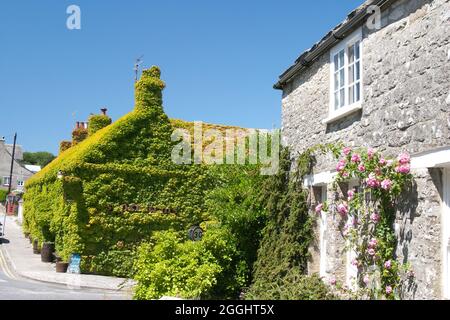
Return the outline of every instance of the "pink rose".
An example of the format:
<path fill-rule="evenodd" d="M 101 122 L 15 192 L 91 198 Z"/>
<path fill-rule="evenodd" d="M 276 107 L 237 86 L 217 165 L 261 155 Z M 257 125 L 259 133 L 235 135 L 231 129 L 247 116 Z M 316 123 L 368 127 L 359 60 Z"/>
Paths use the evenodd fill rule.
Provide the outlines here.
<path fill-rule="evenodd" d="M 376 253 L 376 251 L 372 248 L 368 249 L 367 251 L 370 256 L 374 256 Z"/>
<path fill-rule="evenodd" d="M 370 279 L 368 275 L 366 274 L 363 279 L 363 282 L 367 285 L 369 283 Z"/>
<path fill-rule="evenodd" d="M 340 160 L 337 165 L 336 168 L 337 171 L 339 172 L 343 171 L 346 165 L 346 164 L 345 160 Z"/>
<path fill-rule="evenodd" d="M 388 179 L 386 179 L 381 182 L 381 186 L 384 190 L 388 190 L 390 189 L 392 185 L 392 181 Z"/>
<path fill-rule="evenodd" d="M 345 147 L 343 150 L 343 154 L 347 156 L 348 155 L 349 155 L 352 150 L 350 147 Z"/>
<path fill-rule="evenodd" d="M 342 175 L 344 177 L 349 177 L 349 173 L 347 172 L 343 172 Z"/>
<path fill-rule="evenodd" d="M 355 163 L 359 163 L 361 160 L 361 156 L 358 154 L 356 153 L 352 155 L 351 160 L 351 161 Z"/>
<path fill-rule="evenodd" d="M 344 202 L 344 203 L 339 204 L 337 207 L 337 209 L 339 213 L 342 217 L 346 216 L 348 213 L 348 207 L 347 203 Z"/>
<path fill-rule="evenodd" d="M 380 183 L 376 178 L 375 174 L 374 173 L 370 173 L 368 178 L 366 180 L 367 185 L 371 188 L 376 188 L 378 187 Z"/>
<path fill-rule="evenodd" d="M 332 286 L 336 285 L 337 282 L 335 278 L 333 277 L 332 277 L 329 282 L 331 286 L 332 284 Z"/>
<path fill-rule="evenodd" d="M 370 218 L 372 222 L 377 223 L 379 222 L 381 217 L 380 216 L 377 212 L 375 212 L 371 214 Z"/>
<path fill-rule="evenodd" d="M 398 158 L 399 163 L 403 165 L 408 164 L 409 164 L 411 159 L 409 154 L 405 153 L 403 153 L 399 155 Z"/>
<path fill-rule="evenodd" d="M 410 171 L 410 165 L 408 164 L 403 164 L 401 165 L 396 167 L 395 171 L 399 173 L 408 174 Z"/>
<path fill-rule="evenodd" d="M 382 166 L 386 165 L 387 163 L 386 159 L 382 158 L 379 160 L 379 164 Z"/>
<path fill-rule="evenodd" d="M 371 158 L 372 159 L 376 151 L 372 148 L 368 148 L 367 154 L 370 161 Z"/>
<path fill-rule="evenodd" d="M 348 190 L 347 194 L 348 196 L 348 200 L 350 201 L 354 198 L 354 194 L 355 194 L 354 190 Z"/>
<path fill-rule="evenodd" d="M 374 238 L 370 240 L 368 244 L 368 247 L 373 249 L 374 248 L 378 245 L 378 243 L 377 239 Z"/>
<path fill-rule="evenodd" d="M 391 265 L 391 260 L 389 260 L 385 262 L 384 265 L 385 269 L 389 269 L 387 270 L 391 269 L 392 263 Z"/>
<path fill-rule="evenodd" d="M 315 208 L 315 212 L 318 214 L 319 214 L 321 213 L 323 208 L 323 204 L 322 203 L 318 204 Z"/>
<path fill-rule="evenodd" d="M 366 169 L 364 165 L 363 164 L 359 164 L 358 166 L 358 170 L 361 172 L 364 172 Z"/>
<path fill-rule="evenodd" d="M 392 293 L 393 290 L 391 286 L 387 286 L 386 289 L 386 294 L 388 294 L 388 295 Z"/>

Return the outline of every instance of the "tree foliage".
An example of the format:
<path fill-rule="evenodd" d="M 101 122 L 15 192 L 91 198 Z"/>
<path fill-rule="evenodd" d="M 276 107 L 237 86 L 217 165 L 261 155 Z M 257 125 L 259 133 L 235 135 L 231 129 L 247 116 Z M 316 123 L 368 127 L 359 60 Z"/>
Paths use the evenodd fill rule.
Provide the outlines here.
<path fill-rule="evenodd" d="M 41 166 L 41 168 L 45 167 L 48 164 L 55 159 L 55 157 L 52 153 L 48 152 L 24 152 L 23 155 L 23 164 L 36 165 Z"/>

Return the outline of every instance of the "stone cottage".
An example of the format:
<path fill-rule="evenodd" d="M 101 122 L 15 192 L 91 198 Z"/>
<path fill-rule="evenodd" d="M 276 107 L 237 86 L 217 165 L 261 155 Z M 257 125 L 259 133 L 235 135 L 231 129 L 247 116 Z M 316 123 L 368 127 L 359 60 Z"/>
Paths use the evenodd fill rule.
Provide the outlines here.
<path fill-rule="evenodd" d="M 4 138 L 0 138 L 0 189 L 8 190 L 10 182 L 10 173 L 12 156 L 12 152 L 13 146 L 6 143 Z M 18 189 L 23 190 L 25 182 L 31 177 L 34 173 L 20 163 L 23 158 L 23 151 L 21 145 L 16 145 L 15 154 L 15 163 L 14 161 L 12 180 L 11 190 L 15 190 Z"/>
<path fill-rule="evenodd" d="M 398 240 L 397 252 L 398 260 L 410 263 L 416 274 L 415 285 L 407 294 L 406 299 L 443 299 L 450 297 L 450 0 L 369 0 L 349 14 L 347 18 L 310 49 L 305 52 L 281 76 L 274 88 L 282 90 L 282 131 L 283 143 L 291 147 L 295 155 L 318 143 L 333 143 L 341 141 L 347 146 L 375 148 L 385 154 L 393 156 L 405 151 L 411 154 L 412 160 L 411 165 L 417 190 L 410 198 L 415 204 L 408 214 L 398 215 L 395 226 Z M 348 255 L 342 251 L 343 240 L 334 223 L 332 215 L 322 215 L 317 227 L 317 242 L 309 268 L 310 273 L 317 272 L 326 278 L 334 276 L 345 283 L 355 271 L 351 267 Z M 335 173 L 335 161 L 329 156 L 320 156 L 311 175 L 305 181 L 315 191 L 316 199 L 323 201 L 331 197 L 331 182 Z"/>

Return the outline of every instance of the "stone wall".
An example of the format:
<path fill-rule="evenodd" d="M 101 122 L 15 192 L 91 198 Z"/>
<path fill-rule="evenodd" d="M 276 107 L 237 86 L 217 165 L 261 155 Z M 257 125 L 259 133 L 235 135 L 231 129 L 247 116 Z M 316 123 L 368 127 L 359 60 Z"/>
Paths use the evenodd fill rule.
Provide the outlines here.
<path fill-rule="evenodd" d="M 349 146 L 372 146 L 387 155 L 393 156 L 405 150 L 412 154 L 450 145 L 450 0 L 405 0 L 395 2 L 390 8 L 382 13 L 382 29 L 370 30 L 363 25 L 362 58 L 363 110 L 327 125 L 321 121 L 328 117 L 329 104 L 330 62 L 329 52 L 325 53 L 309 67 L 284 87 L 282 102 L 282 128 L 283 142 L 291 147 L 295 155 L 316 144 L 342 141 Z M 439 172 L 426 170 L 415 171 L 417 189 L 412 191 L 410 198 L 417 198 L 417 205 L 407 209 L 408 213 L 399 213 L 397 228 L 400 236 L 398 252 L 400 258 L 409 261 L 415 269 L 417 277 L 417 287 L 408 291 L 408 298 L 440 298 L 440 209 Z M 345 270 L 342 262 L 344 255 L 339 250 L 338 233 L 329 231 L 328 265 L 327 269 L 341 278 Z M 314 169 L 315 173 L 334 169 L 335 164 L 331 156 L 320 156 Z"/>

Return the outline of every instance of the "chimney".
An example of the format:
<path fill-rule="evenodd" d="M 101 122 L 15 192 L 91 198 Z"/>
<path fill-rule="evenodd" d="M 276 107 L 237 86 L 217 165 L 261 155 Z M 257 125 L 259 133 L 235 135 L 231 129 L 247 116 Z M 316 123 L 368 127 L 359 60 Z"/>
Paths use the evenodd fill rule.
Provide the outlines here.
<path fill-rule="evenodd" d="M 80 128 L 80 123 L 78 120 L 76 123 L 76 129 Z"/>
<path fill-rule="evenodd" d="M 107 108 L 102 108 L 100 109 L 102 113 L 102 115 L 106 116 Z"/>

